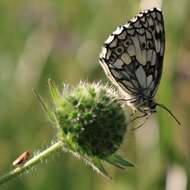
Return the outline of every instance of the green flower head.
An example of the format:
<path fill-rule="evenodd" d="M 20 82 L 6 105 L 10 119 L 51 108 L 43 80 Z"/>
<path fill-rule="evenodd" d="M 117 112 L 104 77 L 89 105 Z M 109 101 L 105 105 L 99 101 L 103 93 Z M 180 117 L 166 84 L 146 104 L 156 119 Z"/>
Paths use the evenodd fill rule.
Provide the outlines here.
<path fill-rule="evenodd" d="M 55 85 L 52 81 L 49 81 L 49 85 L 54 104 L 54 110 L 49 115 L 56 124 L 55 125 L 58 130 L 58 139 L 62 141 L 67 148 L 73 153 L 84 160 L 91 165 L 97 170 L 107 176 L 107 174 L 100 162 L 102 160 L 120 168 L 124 168 L 126 166 L 133 166 L 133 164 L 124 159 L 116 153 L 123 141 L 124 136 L 127 130 L 127 119 L 126 114 L 117 98 L 117 94 L 113 88 L 97 83 L 90 84 L 82 81 L 78 86 L 70 88 L 65 85 L 62 93 L 60 93 Z"/>

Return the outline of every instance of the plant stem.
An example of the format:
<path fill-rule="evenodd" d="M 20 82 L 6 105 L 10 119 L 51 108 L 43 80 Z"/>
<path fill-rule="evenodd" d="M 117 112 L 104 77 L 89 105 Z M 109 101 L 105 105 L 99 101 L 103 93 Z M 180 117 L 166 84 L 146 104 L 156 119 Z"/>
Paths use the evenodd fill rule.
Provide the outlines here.
<path fill-rule="evenodd" d="M 37 155 L 36 155 L 28 161 L 23 165 L 16 168 L 10 171 L 6 174 L 0 177 L 0 184 L 3 184 L 8 181 L 15 177 L 19 176 L 21 174 L 30 169 L 35 165 L 42 162 L 42 161 L 46 159 L 51 155 L 58 151 L 63 149 L 64 147 L 64 145 L 62 141 L 58 141 L 46 149 L 41 152 Z"/>

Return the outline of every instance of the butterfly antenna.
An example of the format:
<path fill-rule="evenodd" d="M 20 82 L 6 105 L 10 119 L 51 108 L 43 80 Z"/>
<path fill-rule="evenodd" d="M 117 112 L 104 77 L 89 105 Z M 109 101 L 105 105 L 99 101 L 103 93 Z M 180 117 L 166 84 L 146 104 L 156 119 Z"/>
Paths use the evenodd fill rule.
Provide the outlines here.
<path fill-rule="evenodd" d="M 179 125 L 181 125 L 181 123 L 176 117 L 168 108 L 161 104 L 157 103 L 156 104 L 156 105 L 162 108 L 168 112 L 175 120 L 178 124 Z"/>

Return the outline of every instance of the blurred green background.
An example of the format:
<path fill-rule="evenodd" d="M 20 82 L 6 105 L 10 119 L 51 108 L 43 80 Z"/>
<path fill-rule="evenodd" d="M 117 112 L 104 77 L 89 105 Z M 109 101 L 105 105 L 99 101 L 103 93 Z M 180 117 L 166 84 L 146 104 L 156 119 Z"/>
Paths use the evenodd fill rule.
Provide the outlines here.
<path fill-rule="evenodd" d="M 35 0 L 31 1 L 23 0 L 0 0 L 0 7 L 0 175 L 13 168 L 10 164 L 18 155 L 28 149 L 35 151 L 39 148 L 45 148 L 55 136 L 55 132 L 37 101 L 32 94 L 32 88 L 36 88 L 46 101 L 50 101 L 47 79 L 51 77 L 61 88 L 63 82 L 71 85 L 76 84 L 81 80 L 97 81 L 101 80 L 108 81 L 98 62 L 99 52 L 104 41 L 117 26 L 123 24 L 142 9 L 150 8 L 154 5 L 161 6 L 162 1 L 155 1 L 151 6 L 150 1 L 124 0 L 51 0 L 41 1 Z M 190 190 L 190 129 L 188 123 L 190 123 L 190 24 L 190 1 L 186 0 L 176 1 L 178 0 L 168 1 L 164 0 L 162 4 L 162 8 L 165 20 L 166 40 L 166 48 L 163 75 L 156 99 L 170 108 L 176 115 L 182 123 L 182 128 L 178 126 L 164 110 L 158 108 L 158 113 L 150 117 L 145 126 L 133 132 L 129 132 L 122 147 L 123 156 L 136 163 L 137 168 L 129 168 L 123 171 L 107 166 L 106 167 L 115 180 L 110 181 L 98 175 L 83 163 L 66 153 L 52 158 L 47 162 L 37 166 L 27 174 L 11 181 L 0 188 L 7 190 L 44 190 L 116 190 Z"/>

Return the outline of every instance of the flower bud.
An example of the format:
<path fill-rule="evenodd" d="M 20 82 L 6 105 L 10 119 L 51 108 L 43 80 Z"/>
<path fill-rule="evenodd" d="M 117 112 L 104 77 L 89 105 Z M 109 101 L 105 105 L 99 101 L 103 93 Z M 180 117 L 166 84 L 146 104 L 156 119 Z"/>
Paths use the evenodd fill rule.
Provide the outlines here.
<path fill-rule="evenodd" d="M 54 102 L 55 107 L 54 112 L 54 116 L 56 121 L 56 125 L 58 129 L 58 139 L 60 140 L 75 153 L 76 153 L 80 156 L 84 156 L 89 158 L 94 161 L 96 157 L 96 160 L 104 160 L 114 165 L 119 167 L 126 166 L 133 166 L 132 164 L 126 161 L 119 156 L 114 154 L 119 148 L 123 141 L 124 136 L 127 128 L 127 123 L 126 114 L 123 109 L 120 103 L 117 99 L 117 95 L 115 91 L 111 88 L 107 86 L 103 85 L 99 83 L 96 84 L 80 83 L 77 87 L 73 88 L 64 87 L 62 95 L 57 89 L 53 82 L 49 82 L 51 94 Z M 102 166 L 98 166 L 96 161 L 96 167 L 101 168 Z"/>

